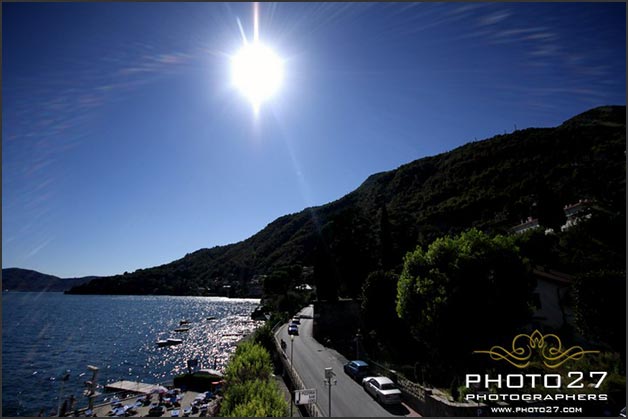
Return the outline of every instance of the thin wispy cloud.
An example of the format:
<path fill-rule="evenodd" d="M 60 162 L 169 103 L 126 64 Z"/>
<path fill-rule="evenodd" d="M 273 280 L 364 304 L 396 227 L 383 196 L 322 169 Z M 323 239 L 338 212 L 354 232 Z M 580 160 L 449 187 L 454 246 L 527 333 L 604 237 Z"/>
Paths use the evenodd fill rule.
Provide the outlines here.
<path fill-rule="evenodd" d="M 546 27 L 529 27 L 525 28 L 518 28 L 495 31 L 494 36 L 500 38 L 504 38 L 523 39 L 530 35 L 527 34 L 535 34 L 544 32 L 548 30 Z M 525 35 L 527 36 L 520 36 Z"/>
<path fill-rule="evenodd" d="M 542 56 L 551 57 L 556 57 L 556 55 L 559 51 L 559 47 L 558 46 L 549 44 L 550 45 L 541 45 L 537 47 L 530 50 L 529 53 L 530 56 L 537 56 L 544 57 Z"/>
<path fill-rule="evenodd" d="M 117 71 L 117 74 L 121 76 L 131 75 L 137 73 L 157 73 L 170 71 L 174 69 L 178 69 L 178 65 L 184 64 L 194 58 L 192 54 L 186 53 L 160 53 L 162 54 L 148 55 L 144 55 L 134 65 L 122 68 Z"/>
<path fill-rule="evenodd" d="M 498 11 L 482 17 L 478 19 L 477 24 L 480 26 L 487 26 L 494 25 L 498 23 L 503 21 L 508 18 L 513 14 L 507 11 Z"/>
<path fill-rule="evenodd" d="M 474 12 L 482 8 L 486 7 L 486 4 L 478 3 L 471 3 L 467 4 L 463 4 L 463 5 L 452 8 L 448 13 L 450 14 L 457 15 L 463 14 L 466 16 L 468 16 L 470 12 Z"/>
<path fill-rule="evenodd" d="M 555 40 L 559 37 L 554 33 L 550 32 L 536 32 L 538 33 L 533 33 L 529 35 L 522 37 L 522 40 Z"/>
<path fill-rule="evenodd" d="M 603 78 L 609 76 L 610 67 L 598 64 L 594 57 L 598 51 L 577 52 L 569 48 L 568 40 L 563 38 L 560 32 L 560 28 L 551 27 L 544 19 L 530 26 L 524 26 L 516 19 L 519 15 L 515 6 L 512 9 L 494 11 L 484 10 L 472 12 L 474 27 L 467 31 L 463 31 L 455 39 L 463 40 L 472 39 L 479 43 L 484 43 L 488 46 L 494 46 L 509 45 L 512 51 L 519 51 L 519 64 L 522 69 L 529 69 L 533 71 L 546 71 L 551 68 L 561 69 L 583 77 L 583 84 L 599 84 Z M 590 91 L 574 89 L 573 93 L 579 93 L 591 98 Z M 593 80 L 584 80 L 587 76 Z"/>
<path fill-rule="evenodd" d="M 75 128 L 79 128 L 82 117 L 112 100 L 119 91 L 133 89 L 151 81 L 146 75 L 161 76 L 178 71 L 195 58 L 190 52 L 148 52 L 153 48 L 145 45 L 142 49 L 132 54 L 128 51 L 120 51 L 117 57 L 113 55 L 101 58 L 100 62 L 92 62 L 89 67 L 80 68 L 70 79 L 66 76 L 56 78 L 54 74 L 49 75 L 46 84 L 37 89 L 37 82 L 29 83 L 28 78 L 21 79 L 11 93 L 17 97 L 8 116 L 12 121 L 11 127 L 28 127 L 28 129 L 17 129 L 7 135 L 12 142 L 29 138 L 39 139 L 56 137 L 57 144 L 65 140 L 59 136 Z M 19 85 L 28 86 L 28 96 L 20 90 Z M 37 93 L 34 98 L 33 91 Z"/>

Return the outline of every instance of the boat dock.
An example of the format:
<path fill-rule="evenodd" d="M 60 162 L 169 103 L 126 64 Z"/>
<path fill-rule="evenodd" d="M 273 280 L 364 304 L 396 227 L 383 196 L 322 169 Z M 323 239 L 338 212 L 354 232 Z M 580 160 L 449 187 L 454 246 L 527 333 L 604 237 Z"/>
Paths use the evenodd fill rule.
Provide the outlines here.
<path fill-rule="evenodd" d="M 151 384 L 132 381 L 124 380 L 108 384 L 105 386 L 105 390 L 115 392 L 128 392 L 140 394 L 150 394 L 154 391 L 156 391 L 160 388 L 162 388 L 162 386 L 155 384 Z"/>

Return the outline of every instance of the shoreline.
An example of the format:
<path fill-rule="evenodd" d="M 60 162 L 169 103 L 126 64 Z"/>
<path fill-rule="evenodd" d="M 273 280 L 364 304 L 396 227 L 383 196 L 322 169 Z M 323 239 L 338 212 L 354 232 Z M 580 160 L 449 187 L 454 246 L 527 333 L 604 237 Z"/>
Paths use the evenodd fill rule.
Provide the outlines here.
<path fill-rule="evenodd" d="M 5 316 L 5 345 L 3 353 L 4 386 L 2 411 L 5 416 L 36 416 L 42 407 L 45 415 L 57 410 L 57 403 L 73 395 L 79 407 L 87 406 L 87 400 L 84 396 L 85 384 L 91 374 L 84 368 L 89 363 L 100 368 L 97 391 L 101 393 L 106 385 L 121 380 L 142 381 L 146 383 L 168 382 L 187 371 L 186 362 L 190 359 L 197 359 L 199 368 L 211 368 L 217 360 L 217 369 L 222 370 L 238 342 L 251 336 L 264 323 L 251 319 L 251 314 L 258 303 L 257 299 L 231 299 L 224 297 L 176 298 L 169 296 L 126 296 L 119 298 L 104 296 L 93 298 L 67 298 L 59 292 L 15 292 L 6 294 L 3 299 Z M 166 334 L 183 339 L 183 345 L 160 348 L 155 342 Z M 194 324 L 185 335 L 174 333 L 182 319 L 190 320 Z M 94 320 L 72 325 L 77 313 L 88 311 Z M 61 379 L 69 369 L 69 380 Z"/>

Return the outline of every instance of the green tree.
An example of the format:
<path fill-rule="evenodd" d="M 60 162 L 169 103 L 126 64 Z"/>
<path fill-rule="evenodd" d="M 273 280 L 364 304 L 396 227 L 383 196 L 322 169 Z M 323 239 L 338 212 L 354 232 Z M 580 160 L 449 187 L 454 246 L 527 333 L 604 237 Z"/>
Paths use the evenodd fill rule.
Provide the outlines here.
<path fill-rule="evenodd" d="M 274 271 L 264 279 L 263 283 L 264 293 L 267 294 L 283 294 L 287 292 L 290 287 L 291 283 L 291 279 L 286 271 L 282 270 L 277 270 L 279 271 Z"/>
<path fill-rule="evenodd" d="M 380 335 L 388 335 L 395 332 L 396 328 L 394 327 L 399 320 L 396 314 L 396 306 L 397 286 L 398 276 L 391 272 L 386 272 L 380 270 L 370 273 L 362 287 L 362 299 L 361 308 L 363 317 L 366 327 L 372 330 L 376 330 Z"/>
<path fill-rule="evenodd" d="M 530 261 L 534 265 L 558 267 L 560 253 L 559 238 L 560 232 L 558 235 L 554 234 L 547 234 L 541 229 L 534 229 L 514 235 L 515 243 L 519 248 L 522 256 Z"/>
<path fill-rule="evenodd" d="M 582 220 L 560 235 L 559 252 L 560 261 L 566 271 L 578 273 L 603 270 L 624 271 L 626 262 L 625 252 L 626 248 L 626 225 L 625 212 L 616 214 L 612 213 L 601 207 L 594 207 L 591 211 L 591 218 Z"/>
<path fill-rule="evenodd" d="M 243 383 L 229 386 L 221 406 L 221 415 L 228 417 L 282 417 L 286 416 L 288 408 L 288 404 L 282 396 L 275 382 L 267 380 L 257 379 Z"/>
<path fill-rule="evenodd" d="M 274 339 L 272 331 L 272 322 L 266 321 L 264 325 L 256 329 L 253 335 L 253 340 L 255 343 L 260 345 L 270 353 L 274 348 Z"/>
<path fill-rule="evenodd" d="M 338 299 L 339 276 L 327 245 L 323 239 L 320 237 L 314 251 L 314 280 L 316 287 L 317 298 L 320 300 L 325 300 L 334 301 Z"/>
<path fill-rule="evenodd" d="M 387 209 L 385 205 L 382 205 L 379 214 L 379 240 L 380 266 L 384 269 L 391 269 L 394 265 L 396 261 L 394 257 L 393 258 L 395 244 L 392 238 L 392 230 Z"/>
<path fill-rule="evenodd" d="M 511 335 L 519 325 L 529 319 L 529 305 L 533 288 L 533 282 L 527 265 L 521 257 L 512 237 L 497 236 L 491 237 L 477 230 L 473 229 L 454 237 L 449 236 L 437 239 L 425 250 L 420 247 L 405 256 L 403 270 L 397 286 L 397 315 L 407 321 L 415 338 L 423 344 L 426 353 L 435 366 L 439 360 L 452 366 L 464 356 L 503 335 Z"/>
<path fill-rule="evenodd" d="M 286 415 L 288 406 L 278 388 L 276 383 L 271 379 L 272 369 L 271 359 L 268 351 L 259 344 L 250 342 L 242 342 L 230 360 L 225 374 L 226 384 L 225 396 L 221 406 L 220 415 L 230 417 L 281 417 Z"/>
<path fill-rule="evenodd" d="M 230 360 L 226 370 L 226 379 L 229 384 L 237 384 L 256 379 L 261 379 L 266 380 L 272 375 L 272 368 L 270 355 L 263 347 L 257 344 L 249 342 L 243 342 L 238 346 L 234 355 Z"/>

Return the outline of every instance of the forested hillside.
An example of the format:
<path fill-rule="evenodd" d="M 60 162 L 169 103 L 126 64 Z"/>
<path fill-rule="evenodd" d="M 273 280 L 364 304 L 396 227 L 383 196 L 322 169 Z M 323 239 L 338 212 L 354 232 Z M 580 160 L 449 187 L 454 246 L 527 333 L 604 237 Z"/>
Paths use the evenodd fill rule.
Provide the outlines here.
<path fill-rule="evenodd" d="M 57 292 L 65 291 L 87 282 L 97 277 L 67 278 L 61 278 L 31 270 L 16 268 L 6 268 L 2 270 L 2 290 L 34 292 L 40 291 Z"/>
<path fill-rule="evenodd" d="M 507 233 L 510 228 L 532 215 L 552 226 L 552 215 L 568 204 L 584 199 L 592 200 L 605 211 L 620 216 L 625 213 L 626 110 L 624 106 L 595 108 L 573 118 L 555 128 L 531 128 L 470 143 L 445 153 L 417 160 L 390 171 L 372 175 L 354 191 L 331 203 L 281 217 L 247 240 L 231 245 L 199 250 L 169 264 L 91 281 L 71 289 L 74 293 L 203 295 L 221 292 L 223 285 L 230 285 L 240 295 L 247 295 L 250 280 L 256 275 L 273 275 L 280 271 L 294 285 L 300 281 L 299 274 L 303 266 L 314 266 L 314 280 L 321 298 L 359 295 L 362 284 L 369 273 L 379 269 L 400 269 L 404 254 L 419 244 L 428 245 L 437 237 L 460 232 L 471 227 L 490 233 Z"/>

